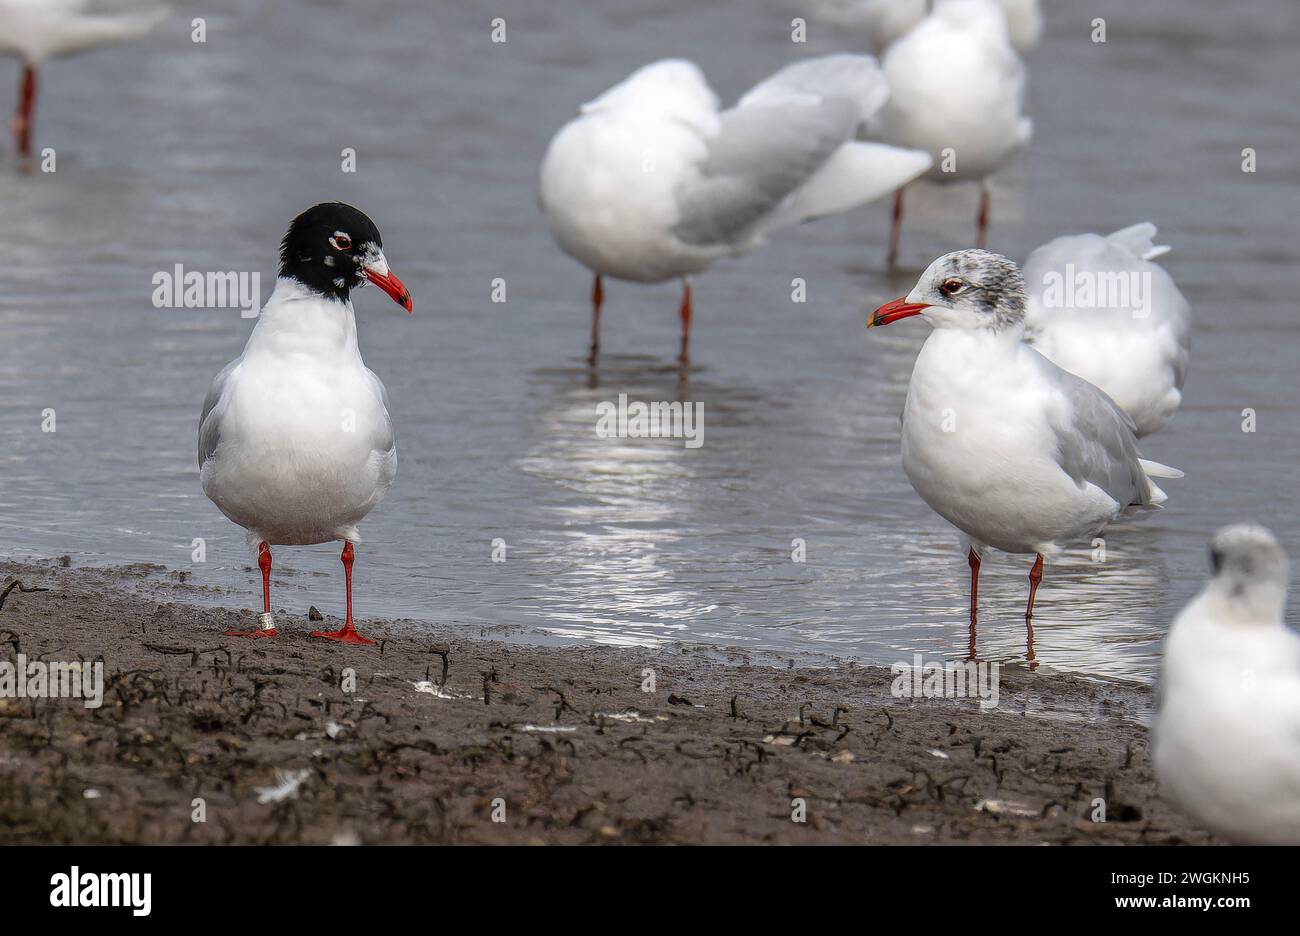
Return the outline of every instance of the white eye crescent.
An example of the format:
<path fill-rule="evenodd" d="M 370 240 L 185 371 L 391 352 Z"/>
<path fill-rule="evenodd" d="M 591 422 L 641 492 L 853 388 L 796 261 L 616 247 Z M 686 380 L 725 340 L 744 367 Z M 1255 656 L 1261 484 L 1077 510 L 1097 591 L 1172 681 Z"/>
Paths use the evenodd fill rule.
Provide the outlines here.
<path fill-rule="evenodd" d="M 352 246 L 352 242 L 349 236 L 342 232 L 336 232 L 329 240 L 330 244 L 337 250 L 344 252 L 351 250 Z"/>
<path fill-rule="evenodd" d="M 940 291 L 946 295 L 951 296 L 955 295 L 961 291 L 965 284 L 960 279 L 950 278 L 940 285 Z"/>

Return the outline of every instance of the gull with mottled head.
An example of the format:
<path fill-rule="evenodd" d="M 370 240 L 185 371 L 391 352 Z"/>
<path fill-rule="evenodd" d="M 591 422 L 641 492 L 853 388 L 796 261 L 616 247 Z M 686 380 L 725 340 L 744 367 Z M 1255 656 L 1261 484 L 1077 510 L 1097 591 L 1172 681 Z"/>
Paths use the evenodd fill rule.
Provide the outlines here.
<path fill-rule="evenodd" d="M 1102 390 L 1057 366 L 1022 340 L 1025 326 L 1025 283 L 1016 263 L 1003 256 L 976 248 L 948 254 L 932 262 L 909 294 L 876 309 L 868 325 L 885 325 L 917 315 L 933 327 L 913 366 L 902 422 L 902 461 L 911 485 L 928 505 L 966 536 L 971 574 L 970 651 L 974 657 L 980 562 L 986 548 L 1035 555 L 1026 614 L 1028 658 L 1034 660 L 1032 621 L 1034 601 L 1046 557 L 1059 555 L 1072 542 L 1091 539 L 1113 520 L 1134 511 L 1158 507 L 1167 497 L 1150 479 L 1182 477 L 1179 471 L 1139 458 L 1133 422 Z"/>

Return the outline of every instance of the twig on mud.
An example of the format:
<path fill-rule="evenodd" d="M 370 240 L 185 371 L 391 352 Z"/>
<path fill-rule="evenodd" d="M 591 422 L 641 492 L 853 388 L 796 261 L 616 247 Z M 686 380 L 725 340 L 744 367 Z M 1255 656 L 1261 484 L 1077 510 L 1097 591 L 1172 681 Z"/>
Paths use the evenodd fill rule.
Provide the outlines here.
<path fill-rule="evenodd" d="M 47 588 L 26 586 L 21 580 L 15 579 L 0 592 L 0 609 L 2 609 L 10 593 L 16 588 L 22 593 L 44 592 L 50 590 Z"/>
<path fill-rule="evenodd" d="M 571 705 L 568 701 L 566 695 L 562 691 L 551 686 L 533 686 L 534 691 L 555 693 L 558 698 L 554 719 L 558 721 L 561 716 L 563 711 L 567 709 L 582 718 L 582 713 Z"/>
<path fill-rule="evenodd" d="M 200 654 L 216 651 L 224 651 L 225 647 L 217 647 L 202 649 L 190 647 L 171 646 L 141 642 L 146 649 L 159 653 L 176 656 L 191 655 L 190 665 L 195 667 L 198 663 Z"/>
<path fill-rule="evenodd" d="M 442 671 L 439 683 L 439 688 L 444 688 L 449 674 L 449 661 L 450 647 L 449 644 L 433 645 L 427 651 L 440 657 L 442 661 Z M 428 678 L 428 673 L 426 670 L 426 678 Z"/>
<path fill-rule="evenodd" d="M 648 764 L 648 760 L 644 754 L 635 747 L 626 747 L 630 744 L 634 744 L 642 742 L 644 738 L 634 736 L 622 739 L 618 744 L 618 748 L 630 750 L 640 758 L 643 764 Z"/>

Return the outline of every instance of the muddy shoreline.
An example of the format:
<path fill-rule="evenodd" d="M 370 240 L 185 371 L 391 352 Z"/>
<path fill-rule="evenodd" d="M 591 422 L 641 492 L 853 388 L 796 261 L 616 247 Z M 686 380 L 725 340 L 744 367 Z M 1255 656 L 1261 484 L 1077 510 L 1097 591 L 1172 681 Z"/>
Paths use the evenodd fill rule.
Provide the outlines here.
<path fill-rule="evenodd" d="M 0 563 L 0 580 L 49 590 L 11 592 L 0 610 L 0 660 L 103 661 L 105 684 L 100 708 L 75 699 L 0 698 L 0 843 L 656 843 L 915 844 L 938 843 L 1207 843 L 1212 839 L 1158 799 L 1138 712 L 1151 704 L 1148 687 L 1003 668 L 998 708 L 985 712 L 971 699 L 894 699 L 886 667 L 736 664 L 688 647 L 653 650 L 540 646 L 489 639 L 452 626 L 415 636 L 395 622 L 367 621 L 358 626 L 381 645 L 356 649 L 309 639 L 306 613 L 279 614 L 279 640 L 223 638 L 225 628 L 253 626 L 253 612 L 198 606 L 141 594 L 126 585 L 132 570 L 88 570 L 54 563 Z M 1098 799 L 1104 800 L 1107 822 L 1092 821 Z"/>

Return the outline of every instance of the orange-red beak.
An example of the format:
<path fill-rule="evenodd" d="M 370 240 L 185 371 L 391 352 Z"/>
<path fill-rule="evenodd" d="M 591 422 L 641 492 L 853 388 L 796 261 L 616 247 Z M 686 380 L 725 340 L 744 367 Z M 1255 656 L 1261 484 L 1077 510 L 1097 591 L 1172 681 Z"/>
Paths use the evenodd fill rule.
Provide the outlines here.
<path fill-rule="evenodd" d="M 917 315 L 930 306 L 924 303 L 909 303 L 905 297 L 901 297 L 883 305 L 876 310 L 868 321 L 868 327 L 872 327 L 888 325 L 901 319 Z"/>
<path fill-rule="evenodd" d="M 387 293 L 397 303 L 413 314 L 413 302 L 410 293 L 398 277 L 390 271 L 380 273 L 369 267 L 363 266 L 362 269 L 364 274 L 369 280 Z"/>

